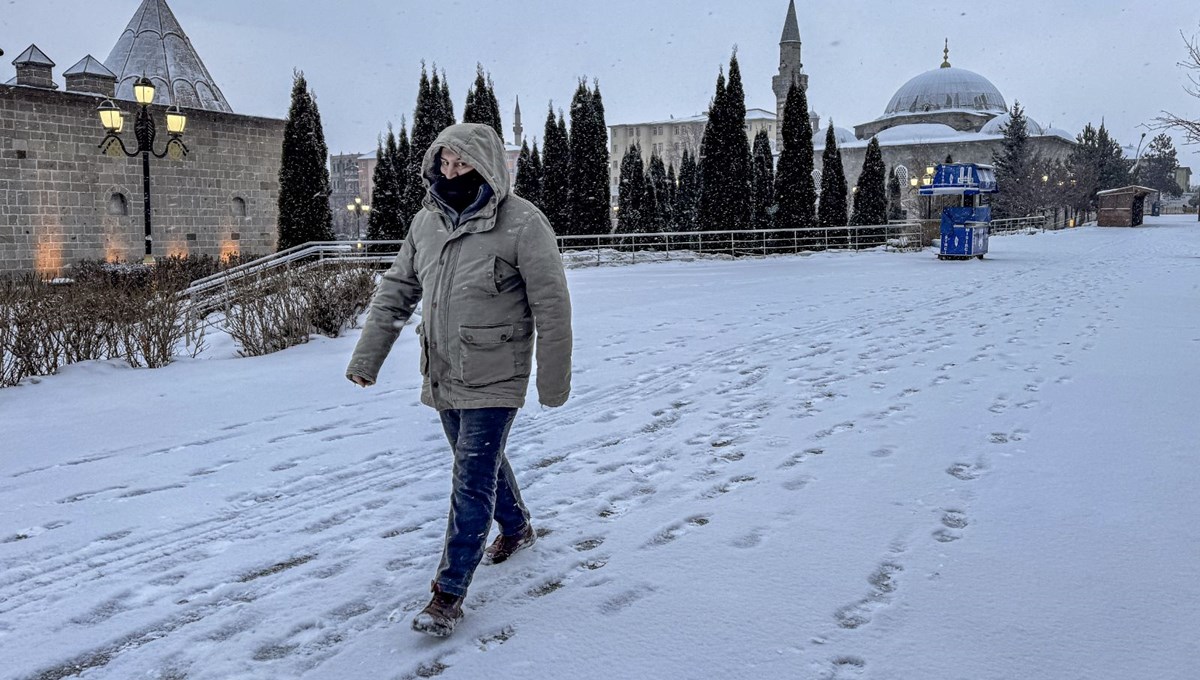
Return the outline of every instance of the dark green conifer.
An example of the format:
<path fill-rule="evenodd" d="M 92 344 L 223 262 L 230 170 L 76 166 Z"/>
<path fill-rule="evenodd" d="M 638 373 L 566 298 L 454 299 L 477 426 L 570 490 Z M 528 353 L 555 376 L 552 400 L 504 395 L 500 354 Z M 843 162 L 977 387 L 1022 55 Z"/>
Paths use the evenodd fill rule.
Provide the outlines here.
<path fill-rule="evenodd" d="M 279 174 L 277 249 L 282 250 L 310 241 L 328 241 L 333 239 L 332 212 L 329 202 L 330 181 L 327 163 L 328 153 L 318 108 L 302 72 L 295 71 L 289 112 L 284 131 Z"/>
<path fill-rule="evenodd" d="M 809 114 L 805 90 L 793 81 L 790 85 L 784 109 L 781 133 L 782 146 L 777 167 L 775 194 L 778 208 L 775 217 L 775 228 L 793 230 L 817 226 L 816 211 L 816 200 L 817 196 L 813 174 L 813 132 Z M 795 232 L 782 235 L 792 239 Z"/>
<path fill-rule="evenodd" d="M 828 128 L 822 157 L 821 190 L 818 208 L 818 225 L 829 230 L 829 247 L 842 247 L 846 245 L 846 229 L 835 229 L 847 225 L 847 186 L 840 151 L 837 144 L 832 119 Z"/>
<path fill-rule="evenodd" d="M 885 225 L 887 221 L 887 203 L 886 169 L 877 138 L 873 136 L 866 147 L 863 165 L 856 184 L 853 199 L 853 207 L 850 224 L 857 226 Z M 876 229 L 868 233 L 860 234 L 859 245 L 866 247 L 878 246 L 884 230 Z"/>
<path fill-rule="evenodd" d="M 775 209 L 774 194 L 774 161 L 769 137 L 766 129 L 760 129 L 755 137 L 752 158 L 752 196 L 751 229 L 763 231 L 765 233 L 756 234 L 747 245 L 754 246 L 754 241 L 758 241 L 764 250 L 769 247 L 773 250 L 778 244 L 773 242 L 774 236 L 766 232 L 772 228 Z"/>
<path fill-rule="evenodd" d="M 573 219 L 570 206 L 570 160 L 571 148 L 564 118 L 561 110 L 556 120 L 552 102 L 548 111 L 543 137 L 541 209 L 550 222 L 555 232 L 561 235 L 577 233 L 573 228 Z"/>

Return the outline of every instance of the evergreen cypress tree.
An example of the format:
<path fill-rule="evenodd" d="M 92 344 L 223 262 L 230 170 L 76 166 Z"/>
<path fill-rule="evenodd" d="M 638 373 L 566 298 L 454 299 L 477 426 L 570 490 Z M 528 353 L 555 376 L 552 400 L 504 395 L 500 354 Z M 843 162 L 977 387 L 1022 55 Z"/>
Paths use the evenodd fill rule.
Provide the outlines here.
<path fill-rule="evenodd" d="M 699 172 L 702 187 L 699 193 L 698 209 L 696 220 L 700 231 L 724 230 L 726 222 L 724 218 L 725 207 L 721 197 L 726 188 L 726 176 L 720 169 L 727 165 L 730 154 L 725 140 L 726 96 L 726 83 L 723 69 L 720 69 L 716 83 L 714 96 L 709 108 L 706 124 L 701 142 Z"/>
<path fill-rule="evenodd" d="M 396 176 L 396 186 L 398 198 L 397 216 L 400 226 L 401 239 L 406 237 L 408 228 L 414 215 L 407 212 L 408 206 L 406 202 L 407 184 L 409 180 L 408 169 L 411 158 L 411 148 L 406 127 L 406 121 L 402 118 L 397 144 L 396 153 L 392 161 Z"/>
<path fill-rule="evenodd" d="M 621 162 L 618 196 L 618 233 L 640 233 L 645 231 L 645 222 L 643 212 L 643 204 L 645 199 L 646 187 L 643 164 L 639 147 L 635 142 L 627 150 Z"/>
<path fill-rule="evenodd" d="M 750 147 L 745 132 L 745 100 L 736 51 L 730 59 L 728 82 L 719 74 L 717 87 L 702 144 L 703 161 L 701 166 L 702 188 L 699 220 L 702 229 L 719 230 L 744 230 L 750 228 L 752 175 Z"/>
<path fill-rule="evenodd" d="M 593 90 L 589 89 L 585 80 L 581 79 L 572 100 L 570 109 L 571 127 L 569 139 L 570 145 L 570 192 L 572 224 L 572 234 L 605 234 L 611 231 L 607 166 L 608 162 L 607 140 L 602 103 L 598 86 Z"/>
<path fill-rule="evenodd" d="M 751 228 L 755 230 L 771 230 L 775 210 L 774 193 L 774 161 L 769 137 L 766 129 L 760 129 L 755 138 L 753 147 L 752 194 Z M 774 249 L 778 244 L 774 243 L 774 235 L 765 233 L 755 235 L 754 239 Z"/>
<path fill-rule="evenodd" d="M 726 95 L 727 110 L 726 117 L 727 131 L 731 154 L 727 177 L 729 187 L 727 224 L 729 229 L 749 229 L 751 220 L 753 174 L 750 143 L 746 134 L 746 112 L 745 97 L 736 50 L 731 57 Z"/>
<path fill-rule="evenodd" d="M 560 110 L 556 121 L 552 104 L 549 108 L 544 130 L 544 143 L 542 159 L 542 189 L 540 206 L 556 233 L 563 235 L 578 233 L 574 228 L 570 205 L 570 157 L 571 151 L 565 121 Z"/>
<path fill-rule="evenodd" d="M 675 208 L 676 230 L 686 232 L 699 230 L 698 218 L 700 198 L 700 171 L 693 155 L 686 148 L 682 156 L 676 195 Z"/>
<path fill-rule="evenodd" d="M 888 202 L 886 180 L 886 170 L 877 138 L 872 136 L 865 151 L 863 166 L 857 182 L 853 198 L 853 208 L 850 224 L 857 226 L 874 225 L 886 225 Z M 881 229 L 875 229 L 868 233 L 860 233 L 859 247 L 872 247 L 878 245 L 885 231 Z"/>
<path fill-rule="evenodd" d="M 593 80 L 590 105 L 592 116 L 591 152 L 589 156 L 587 178 L 592 196 L 590 204 L 592 210 L 587 215 L 586 219 L 590 229 L 588 233 L 603 234 L 611 233 L 614 227 L 611 209 L 611 194 L 609 172 L 610 155 L 609 151 L 605 110 L 598 80 Z"/>
<path fill-rule="evenodd" d="M 477 73 L 473 86 L 469 88 L 463 114 L 463 123 L 477 123 L 491 126 L 503 141 L 504 135 L 501 126 L 499 107 L 494 92 L 490 74 L 485 77 L 485 73 L 481 64 L 477 64 Z"/>
<path fill-rule="evenodd" d="M 678 191 L 678 180 L 674 165 L 673 163 L 668 166 L 666 182 L 666 197 L 663 209 L 666 229 L 669 231 L 679 231 L 679 226 L 678 215 L 676 210 L 678 203 L 677 195 Z"/>
<path fill-rule="evenodd" d="M 532 195 L 526 198 L 540 207 L 542 202 L 542 188 L 543 169 L 538 146 L 536 138 L 531 150 L 529 171 L 530 175 L 528 182 L 528 190 Z"/>
<path fill-rule="evenodd" d="M 532 202 L 537 191 L 538 178 L 534 174 L 530 150 L 527 142 L 522 141 L 521 150 L 518 157 L 516 178 L 514 188 L 514 193 Z"/>
<path fill-rule="evenodd" d="M 818 211 L 818 225 L 829 230 L 829 243 L 831 247 L 841 247 L 846 245 L 846 230 L 833 228 L 847 225 L 847 186 L 841 156 L 834 133 L 833 123 L 830 119 L 822 159 L 821 190 Z"/>
<path fill-rule="evenodd" d="M 456 123 L 453 104 L 451 98 L 447 78 L 444 69 L 442 69 L 440 87 L 437 87 L 437 74 L 435 73 L 433 86 L 434 90 L 437 95 L 436 113 L 438 125 L 436 129 L 437 133 Z"/>
<path fill-rule="evenodd" d="M 403 164 L 394 130 L 389 126 L 385 144 L 381 144 L 377 151 L 377 162 L 373 175 L 373 185 L 367 231 L 367 240 L 400 240 L 404 238 L 407 224 L 401 213 L 401 205 L 403 197 L 402 172 Z"/>
<path fill-rule="evenodd" d="M 445 100 L 443 98 L 442 78 L 438 71 L 436 63 L 432 67 L 433 72 L 430 84 L 431 97 L 430 104 L 431 119 L 435 136 L 444 128 L 444 123 L 446 116 Z"/>
<path fill-rule="evenodd" d="M 436 127 L 438 123 L 435 117 L 438 96 L 434 90 L 423 63 L 413 123 L 411 128 L 410 145 L 404 180 L 404 197 L 402 203 L 402 215 L 406 224 L 420 211 L 426 191 L 422 176 L 423 169 L 421 165 L 425 153 L 435 140 L 440 128 Z"/>
<path fill-rule="evenodd" d="M 816 191 L 813 175 L 813 131 L 809 116 L 805 90 L 793 81 L 790 85 L 784 108 L 781 135 L 783 147 L 780 152 L 777 171 L 775 192 L 778 209 L 775 216 L 775 228 L 792 230 L 817 226 L 816 211 Z"/>
<path fill-rule="evenodd" d="M 1028 216 L 1037 209 L 1037 194 L 1041 189 L 1039 179 L 1035 177 L 1036 160 L 1028 138 L 1027 121 L 1019 102 L 1015 102 L 1010 112 L 1009 121 L 1000 128 L 1004 136 L 999 150 L 993 153 L 993 159 L 999 191 L 994 197 L 992 203 L 995 213 L 994 217 L 1008 218 Z"/>
<path fill-rule="evenodd" d="M 646 198 L 644 212 L 646 224 L 646 231 L 652 233 L 667 231 L 669 222 L 670 206 L 670 191 L 668 187 L 668 178 L 665 166 L 661 157 L 656 153 L 652 152 L 650 161 L 646 168 Z"/>
<path fill-rule="evenodd" d="M 333 239 L 332 212 L 329 202 L 330 188 L 329 172 L 326 163 L 328 152 L 316 102 L 301 71 L 295 71 L 290 108 L 284 131 L 279 178 L 277 249 L 282 250 L 310 241 L 327 241 Z"/>
<path fill-rule="evenodd" d="M 903 219 L 902 194 L 901 186 L 894 165 L 890 170 L 887 188 L 888 190 L 888 211 L 887 216 L 889 221 Z"/>

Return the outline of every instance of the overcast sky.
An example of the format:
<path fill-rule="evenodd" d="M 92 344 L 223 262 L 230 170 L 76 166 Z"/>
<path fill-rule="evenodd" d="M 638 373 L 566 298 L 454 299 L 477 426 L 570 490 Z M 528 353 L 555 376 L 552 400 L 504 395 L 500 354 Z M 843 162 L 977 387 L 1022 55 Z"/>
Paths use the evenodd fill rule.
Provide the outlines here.
<path fill-rule="evenodd" d="M 513 104 L 520 97 L 526 136 L 541 136 L 548 101 L 566 109 L 579 77 L 599 80 L 609 125 L 702 113 L 712 95 L 717 74 L 737 46 L 749 107 L 775 109 L 770 80 L 778 68 L 778 44 L 787 8 L 787 0 L 613 0 L 573 2 L 558 0 L 169 0 L 169 4 L 235 112 L 281 118 L 286 116 L 293 67 L 303 69 L 318 99 L 331 152 L 370 151 L 389 121 L 411 120 L 422 59 L 446 71 L 458 117 L 478 61 L 493 75 L 507 139 L 511 140 Z M 798 1 L 797 7 L 811 105 L 822 117 L 848 128 L 880 116 L 894 92 L 910 78 L 940 65 L 944 38 L 950 38 L 950 63 L 988 77 L 1011 105 L 1016 99 L 1036 121 L 1077 133 L 1086 122 L 1104 119 L 1118 140 L 1135 145 L 1145 125 L 1163 110 L 1200 118 L 1200 100 L 1185 94 L 1186 74 L 1177 64 L 1186 54 L 1182 36 L 1200 34 L 1200 1 L 1037 0 L 932 3 L 907 0 Z M 57 63 L 55 77 L 88 53 L 103 61 L 142 0 L 0 0 L 0 82 L 13 76 L 12 58 L 33 42 Z M 1200 147 L 1179 147 L 1181 162 L 1200 174 Z"/>

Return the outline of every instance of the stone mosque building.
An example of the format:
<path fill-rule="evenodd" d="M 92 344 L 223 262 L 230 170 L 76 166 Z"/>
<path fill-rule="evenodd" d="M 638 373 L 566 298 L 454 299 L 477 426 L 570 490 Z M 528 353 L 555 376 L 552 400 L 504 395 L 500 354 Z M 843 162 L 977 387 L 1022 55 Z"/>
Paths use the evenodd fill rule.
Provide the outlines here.
<path fill-rule="evenodd" d="M 949 60 L 949 44 L 947 40 L 939 67 L 914 76 L 896 91 L 879 118 L 855 126 L 853 132 L 834 126 L 834 135 L 841 153 L 848 186 L 854 186 L 861 171 L 867 145 L 872 137 L 878 140 L 885 165 L 896 168 L 902 185 L 910 194 L 915 192 L 914 180 L 919 181 L 926 169 L 950 157 L 956 162 L 992 163 L 993 153 L 1000 151 L 1004 128 L 1010 120 L 1009 106 L 1000 92 L 986 77 L 972 71 L 952 66 Z M 1065 160 L 1075 145 L 1074 135 L 1064 130 L 1042 126 L 1026 113 L 1026 126 L 1032 150 L 1044 158 Z M 813 133 L 815 167 L 820 171 L 828 126 Z"/>
<path fill-rule="evenodd" d="M 235 114 L 165 0 L 144 0 L 102 63 L 88 54 L 62 73 L 62 89 L 54 74 L 55 62 L 33 44 L 15 58 L 16 76 L 0 86 L 0 275 L 34 271 L 44 275 L 58 275 L 78 259 L 140 261 L 144 250 L 142 158 L 111 157 L 99 149 L 105 133 L 97 114 L 98 105 L 110 99 L 125 113 L 126 124 L 121 136 L 131 151 L 137 147 L 132 128 L 137 111 L 132 85 L 139 77 L 149 77 L 156 89 L 150 112 L 159 131 L 153 148 L 160 153 L 166 143 L 165 107 L 177 104 L 188 117 L 182 139 L 190 152 L 180 160 L 151 158 L 152 248 L 154 256 L 193 254 L 266 253 L 275 251 L 279 169 L 284 121 Z"/>
<path fill-rule="evenodd" d="M 1001 129 L 1009 120 L 1008 103 L 996 87 L 983 75 L 950 65 L 948 40 L 939 67 L 914 76 L 894 93 L 880 117 L 850 129 L 833 127 L 849 187 L 855 186 L 870 138 L 877 137 L 886 166 L 896 168 L 909 199 L 917 192 L 909 182 L 924 175 L 925 169 L 950 157 L 955 161 L 989 164 L 1003 137 Z M 638 142 L 645 162 L 655 151 L 668 163 L 677 163 L 685 148 L 697 154 L 707 117 L 703 115 L 688 118 L 610 126 L 610 180 L 615 205 L 621 157 L 632 143 Z M 746 132 L 751 141 L 759 129 L 766 129 L 775 141 L 775 154 L 779 152 L 781 119 L 788 89 L 793 79 L 807 91 L 809 80 L 802 63 L 802 43 L 794 0 L 789 1 L 780 43 L 780 65 L 771 83 L 776 97 L 775 112 L 747 107 Z M 1027 128 L 1034 151 L 1049 159 L 1064 159 L 1075 145 L 1074 135 L 1061 129 L 1043 127 L 1027 114 Z M 820 172 L 828 124 L 821 128 L 818 115 L 810 110 L 809 118 L 814 130 L 814 166 Z"/>

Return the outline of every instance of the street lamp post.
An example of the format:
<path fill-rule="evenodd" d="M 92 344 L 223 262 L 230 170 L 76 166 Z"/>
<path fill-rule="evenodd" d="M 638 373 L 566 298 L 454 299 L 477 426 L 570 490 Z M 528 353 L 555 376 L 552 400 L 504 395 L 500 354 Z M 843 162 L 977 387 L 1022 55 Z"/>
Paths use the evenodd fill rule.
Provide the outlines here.
<path fill-rule="evenodd" d="M 149 105 L 153 102 L 155 89 L 151 81 L 143 76 L 134 85 L 134 93 L 139 109 L 134 126 L 137 147 L 132 152 L 127 148 L 119 135 L 124 125 L 124 115 L 111 99 L 105 100 L 96 110 L 107 133 L 99 147 L 111 156 L 118 157 L 122 155 L 129 157 L 142 155 L 145 245 L 143 264 L 151 265 L 155 262 L 152 249 L 150 162 L 150 155 L 160 159 L 169 155 L 177 160 L 189 153 L 181 138 L 186 126 L 186 117 L 177 105 L 167 109 L 166 116 L 169 139 L 161 153 L 154 150 L 153 145 L 156 135 L 156 127 L 149 113 Z"/>
<path fill-rule="evenodd" d="M 347 210 L 354 214 L 356 219 L 356 238 L 361 241 L 361 219 L 362 213 L 371 211 L 371 207 L 363 202 L 361 197 L 355 197 L 354 202 L 347 205 Z M 361 248 L 362 246 L 360 241 L 357 247 Z"/>
<path fill-rule="evenodd" d="M 929 186 L 933 184 L 935 169 L 932 165 L 925 168 L 925 173 L 920 183 L 924 186 Z M 926 204 L 925 219 L 932 219 L 932 194 L 926 196 Z"/>

